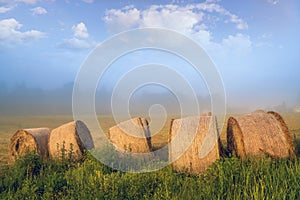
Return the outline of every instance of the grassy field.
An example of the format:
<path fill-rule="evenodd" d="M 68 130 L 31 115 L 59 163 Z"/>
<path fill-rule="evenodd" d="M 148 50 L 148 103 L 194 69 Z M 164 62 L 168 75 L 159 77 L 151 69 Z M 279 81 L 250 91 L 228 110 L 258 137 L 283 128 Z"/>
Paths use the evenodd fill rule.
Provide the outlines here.
<path fill-rule="evenodd" d="M 138 174 L 124 173 L 113 170 L 98 162 L 88 153 L 83 161 L 79 163 L 71 163 L 66 160 L 59 162 L 43 161 L 34 155 L 27 155 L 12 166 L 6 165 L 9 161 L 7 149 L 10 137 L 20 128 L 45 127 L 53 128 L 72 120 L 72 116 L 21 116 L 19 117 L 0 117 L 0 199 L 116 199 L 300 199 L 300 169 L 299 148 L 297 153 L 298 157 L 295 161 L 286 159 L 271 161 L 267 159 L 263 159 L 242 161 L 237 158 L 225 158 L 218 161 L 203 175 L 191 175 L 183 173 L 176 173 L 169 167 L 154 172 Z M 291 132 L 296 135 L 298 146 L 300 146 L 300 114 L 284 114 L 283 116 Z M 169 129 L 170 119 L 168 119 L 166 125 L 161 132 L 153 137 L 154 146 L 159 147 L 167 143 L 167 134 Z M 103 116 L 99 118 L 101 127 L 106 131 L 115 124 L 111 117 Z M 109 152 L 102 152 L 107 156 L 114 156 Z M 224 127 L 221 138 L 226 138 Z"/>

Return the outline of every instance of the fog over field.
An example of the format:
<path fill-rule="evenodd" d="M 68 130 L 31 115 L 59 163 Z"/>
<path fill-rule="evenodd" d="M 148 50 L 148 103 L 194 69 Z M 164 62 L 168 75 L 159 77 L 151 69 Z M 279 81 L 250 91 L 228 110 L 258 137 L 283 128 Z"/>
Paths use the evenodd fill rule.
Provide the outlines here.
<path fill-rule="evenodd" d="M 0 100 L 1 99 L 0 109 L 1 115 L 68 115 L 72 114 L 72 95 L 73 83 L 71 82 L 66 84 L 59 88 L 52 89 L 32 88 L 28 87 L 25 85 L 17 85 L 11 88 L 6 87 L 2 81 L 1 86 Z M 131 114 L 137 114 L 148 115 L 151 106 L 157 104 L 161 104 L 169 114 L 180 114 L 180 105 L 175 96 L 165 89 L 157 89 L 154 85 L 150 91 L 151 86 L 149 86 L 136 92 L 129 101 L 129 106 Z M 270 104 L 267 98 L 263 101 L 259 101 L 254 97 L 250 100 L 245 101 L 241 100 L 238 104 L 239 95 L 235 97 L 237 98 L 233 100 L 234 103 L 228 102 L 227 112 L 232 113 L 243 113 L 259 109 L 274 110 L 280 112 L 296 112 L 296 102 L 300 102 L 300 97 L 293 99 L 285 99 L 284 96 L 280 100 L 270 98 Z M 111 114 L 111 91 L 102 89 L 97 91 L 96 96 L 96 110 L 99 115 L 107 115 Z M 209 111 L 211 107 L 210 102 L 210 98 L 207 94 L 201 95 L 199 92 L 197 96 L 200 104 L 201 113 Z"/>
<path fill-rule="evenodd" d="M 275 110 L 281 112 L 299 112 L 300 100 L 299 57 L 300 47 L 299 28 L 300 10 L 299 2 L 294 0 L 280 1 L 271 0 L 245 1 L 241 4 L 237 1 L 217 1 L 213 0 L 201 1 L 192 0 L 184 1 L 140 1 L 135 0 L 127 2 L 79 1 L 75 3 L 67 1 L 3 1 L 0 5 L 0 115 L 25 115 L 72 114 L 72 90 L 78 72 L 95 47 L 115 35 L 132 29 L 153 27 L 173 30 L 192 39 L 204 50 L 215 65 L 224 84 L 227 111 L 235 113 L 247 112 L 259 109 Z M 105 74 L 100 78 L 96 95 L 97 114 L 111 114 L 110 104 L 112 92 L 124 75 L 128 75 L 137 68 L 144 65 L 168 66 L 175 74 L 169 73 L 164 74 L 164 79 L 178 85 L 179 92 L 187 98 L 192 98 L 192 94 L 180 89 L 183 80 L 188 82 L 199 100 L 201 112 L 211 110 L 211 94 L 216 92 L 210 91 L 205 78 L 195 72 L 192 65 L 180 57 L 168 52 L 150 49 L 140 49 L 122 56 L 111 64 Z M 125 98 L 125 92 L 119 91 L 117 96 L 128 104 L 131 113 L 148 114 L 151 105 L 161 104 L 169 114 L 180 112 L 180 105 L 175 92 L 156 84 L 148 84 L 138 88 L 132 94 L 130 99 Z M 145 77 L 154 78 L 161 74 L 161 70 L 151 70 L 134 76 L 121 86 L 125 87 L 135 81 Z M 182 76 L 182 80 L 176 79 L 176 74 Z M 180 41 L 169 41 L 175 45 Z"/>

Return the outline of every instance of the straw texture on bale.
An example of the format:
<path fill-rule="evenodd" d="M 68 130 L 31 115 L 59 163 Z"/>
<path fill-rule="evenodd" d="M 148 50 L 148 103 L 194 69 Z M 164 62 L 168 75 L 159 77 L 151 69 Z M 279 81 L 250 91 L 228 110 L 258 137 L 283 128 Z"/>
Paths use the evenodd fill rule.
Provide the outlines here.
<path fill-rule="evenodd" d="M 169 161 L 172 162 L 172 167 L 177 171 L 183 172 L 186 171 L 192 174 L 202 173 L 211 165 L 220 158 L 220 145 L 219 134 L 216 125 L 216 118 L 209 115 L 204 115 L 179 119 L 172 120 L 169 135 Z"/>
<path fill-rule="evenodd" d="M 289 153 L 290 157 L 294 158 L 296 157 L 295 152 L 295 135 L 293 135 L 290 133 L 288 128 L 281 115 L 280 114 L 273 111 L 269 111 L 268 114 L 272 114 L 277 120 L 280 125 L 286 139 L 288 143 Z"/>
<path fill-rule="evenodd" d="M 272 112 L 267 113 L 263 111 L 255 112 L 250 114 L 238 117 L 230 117 L 228 121 L 227 130 L 227 144 L 229 152 L 243 159 L 248 157 L 255 156 L 261 157 L 267 155 L 273 158 L 280 158 L 295 157 L 295 153 L 292 138 L 287 127 L 282 118 L 278 113 Z"/>
<path fill-rule="evenodd" d="M 133 118 L 133 119 L 126 121 L 122 122 L 115 126 L 110 128 L 108 132 L 108 138 L 118 150 L 120 150 L 124 152 L 141 153 L 148 153 L 152 151 L 151 136 L 147 120 L 143 118 Z"/>
<path fill-rule="evenodd" d="M 48 157 L 48 149 L 47 147 L 48 139 L 50 131 L 48 128 L 33 128 L 31 129 L 26 129 L 18 130 L 12 137 L 10 141 L 9 149 L 12 160 L 15 160 L 16 157 L 23 155 L 29 152 L 33 152 L 38 153 L 41 157 L 45 158 Z"/>
<path fill-rule="evenodd" d="M 82 158 L 85 149 L 89 150 L 94 148 L 93 140 L 90 132 L 86 125 L 81 121 L 74 121 L 63 125 L 57 128 L 52 130 L 49 137 L 48 145 L 49 153 L 50 157 L 56 159 L 61 158 L 63 154 L 67 154 L 64 156 L 71 156 L 72 159 L 78 160 Z"/>

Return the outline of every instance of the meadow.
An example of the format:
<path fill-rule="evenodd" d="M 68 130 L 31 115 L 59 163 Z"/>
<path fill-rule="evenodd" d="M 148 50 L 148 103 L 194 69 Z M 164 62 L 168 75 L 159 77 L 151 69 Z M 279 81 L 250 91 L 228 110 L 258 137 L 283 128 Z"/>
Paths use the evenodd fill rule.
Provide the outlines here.
<path fill-rule="evenodd" d="M 0 117 L 0 199 L 125 199 L 300 199 L 300 169 L 299 148 L 297 152 L 298 158 L 294 160 L 286 159 L 272 160 L 268 158 L 243 160 L 233 157 L 223 158 L 216 162 L 203 175 L 192 175 L 174 172 L 169 166 L 157 171 L 148 173 L 126 173 L 114 170 L 102 164 L 96 160 L 87 152 L 82 162 L 74 163 L 66 159 L 59 162 L 55 162 L 47 160 L 41 160 L 37 155 L 29 154 L 17 161 L 13 166 L 10 162 L 7 149 L 10 138 L 18 129 L 36 127 L 46 127 L 53 128 L 72 120 L 72 116 L 24 116 L 12 117 Z M 296 141 L 300 147 L 300 114 L 282 114 L 291 132 L 296 135 Z M 167 136 L 170 118 L 161 132 L 155 135 L 153 139 L 154 146 L 159 147 L 167 143 Z M 105 131 L 116 123 L 109 116 L 101 116 L 98 120 Z M 220 131 L 222 140 L 226 137 L 225 128 Z M 102 153 L 111 156 L 116 156 L 107 151 Z"/>

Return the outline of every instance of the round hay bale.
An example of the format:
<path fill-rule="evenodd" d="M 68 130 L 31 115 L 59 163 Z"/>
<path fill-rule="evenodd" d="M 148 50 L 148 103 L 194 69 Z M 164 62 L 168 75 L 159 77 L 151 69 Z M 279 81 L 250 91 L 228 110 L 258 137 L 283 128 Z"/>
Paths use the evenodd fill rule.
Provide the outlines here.
<path fill-rule="evenodd" d="M 285 137 L 289 145 L 289 154 L 291 158 L 295 158 L 296 157 L 295 150 L 295 135 L 293 135 L 290 133 L 288 128 L 282 117 L 279 113 L 273 111 L 269 111 L 268 113 L 273 115 L 277 120 L 279 123 L 281 127 Z"/>
<path fill-rule="evenodd" d="M 54 159 L 59 159 L 64 157 L 69 159 L 80 160 L 82 157 L 85 149 L 89 150 L 94 148 L 93 140 L 90 132 L 86 125 L 81 121 L 74 121 L 69 123 L 68 123 L 61 126 L 52 130 L 49 136 L 48 146 L 49 152 L 50 157 Z"/>
<path fill-rule="evenodd" d="M 108 138 L 118 150 L 121 150 L 122 152 L 143 153 L 148 153 L 152 151 L 151 136 L 147 120 L 143 118 L 133 118 L 133 119 L 122 122 L 119 124 L 115 126 L 110 128 L 108 132 Z"/>
<path fill-rule="evenodd" d="M 227 145 L 229 152 L 235 155 L 244 159 L 248 157 L 255 156 L 262 157 L 266 155 L 270 156 L 272 158 L 282 158 L 293 157 L 295 156 L 294 149 L 288 129 L 284 122 L 282 118 L 278 113 L 270 112 L 268 113 L 260 111 L 261 112 L 254 112 L 250 114 L 238 117 L 230 117 L 228 121 L 227 130 Z"/>
<path fill-rule="evenodd" d="M 188 172 L 194 174 L 202 173 L 217 160 L 220 158 L 220 147 L 221 143 L 219 139 L 216 124 L 216 118 L 208 115 L 202 116 L 189 117 L 180 119 L 172 120 L 168 139 L 169 143 L 169 160 L 172 164 L 173 169 L 180 172 Z"/>
<path fill-rule="evenodd" d="M 25 154 L 30 152 L 34 152 L 38 154 L 43 158 L 49 157 L 48 156 L 48 149 L 47 147 L 48 139 L 50 131 L 48 128 L 33 128 L 31 129 L 25 129 L 19 130 L 14 134 L 10 140 L 10 142 L 9 149 L 12 160 L 15 160 L 17 156 L 25 155 Z"/>

